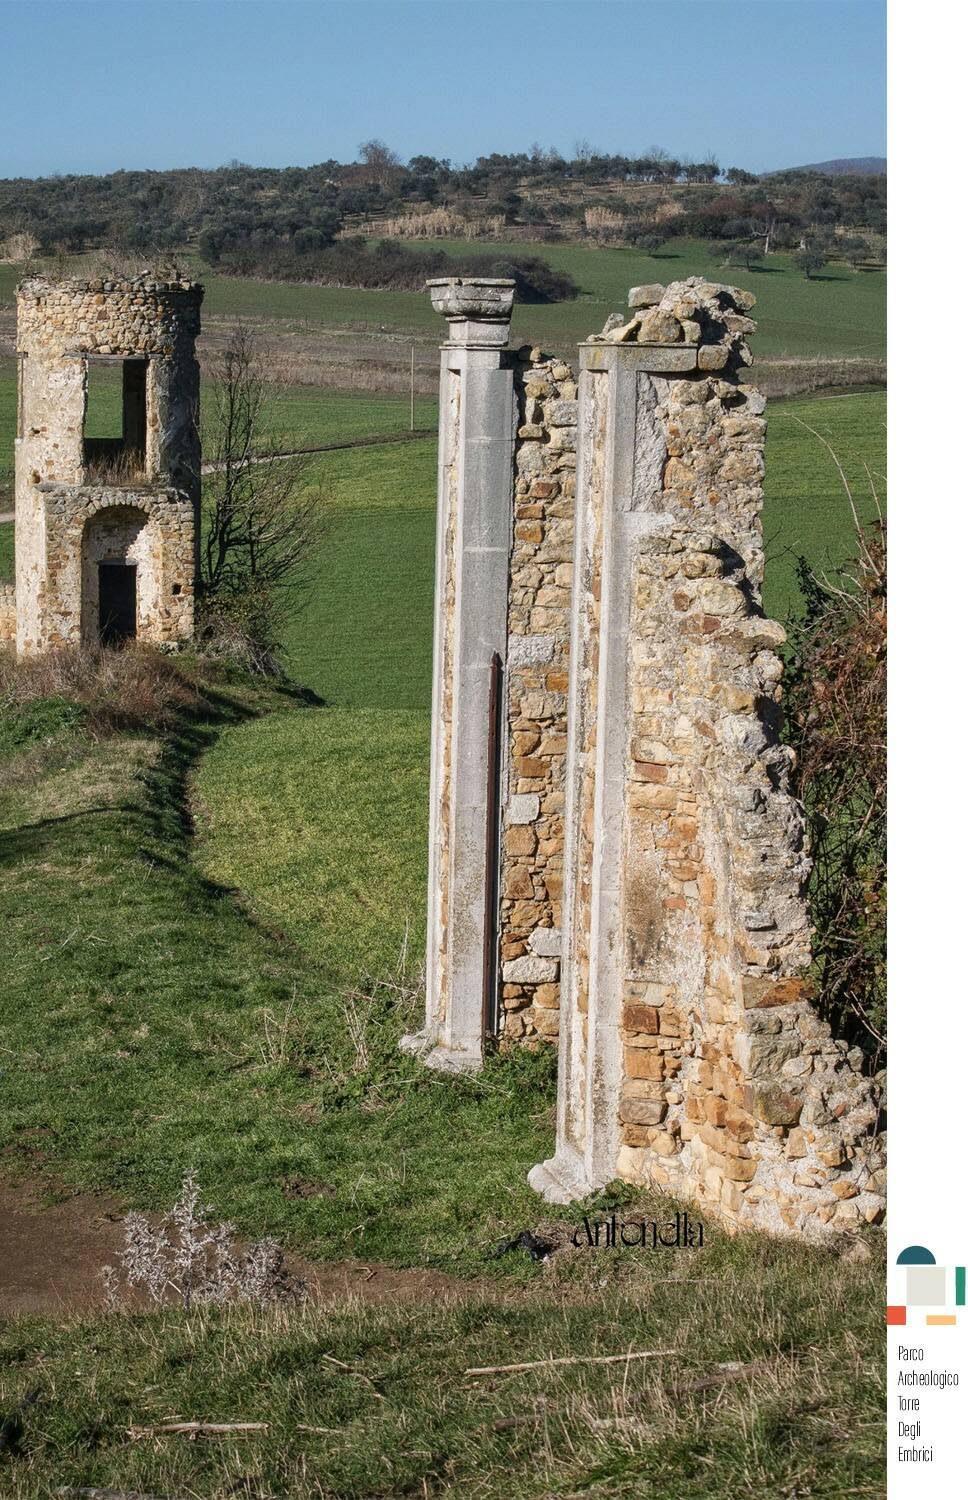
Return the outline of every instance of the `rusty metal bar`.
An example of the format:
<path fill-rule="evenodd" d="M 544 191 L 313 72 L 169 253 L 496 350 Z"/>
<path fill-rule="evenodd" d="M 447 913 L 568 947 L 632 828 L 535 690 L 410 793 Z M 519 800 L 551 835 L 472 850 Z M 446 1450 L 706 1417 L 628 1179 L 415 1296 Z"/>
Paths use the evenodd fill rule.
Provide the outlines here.
<path fill-rule="evenodd" d="M 501 753 L 500 717 L 502 700 L 503 672 L 500 656 L 494 652 L 490 663 L 488 713 L 485 878 L 484 950 L 482 998 L 483 1032 L 485 1040 L 495 1041 L 499 1028 L 498 984 L 497 979 L 499 853 L 500 833 L 499 829 Z"/>

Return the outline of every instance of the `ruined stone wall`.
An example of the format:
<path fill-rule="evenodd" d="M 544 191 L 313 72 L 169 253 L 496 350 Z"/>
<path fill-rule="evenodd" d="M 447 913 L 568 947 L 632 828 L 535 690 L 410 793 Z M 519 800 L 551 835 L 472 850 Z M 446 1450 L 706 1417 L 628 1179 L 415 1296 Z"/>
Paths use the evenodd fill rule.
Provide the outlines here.
<path fill-rule="evenodd" d="M 16 641 L 16 591 L 13 585 L 2 583 L 0 587 L 0 644 L 6 645 Z"/>
<path fill-rule="evenodd" d="M 712 533 L 666 528 L 646 538 L 639 557 L 633 613 L 632 716 L 626 795 L 625 995 L 622 1018 L 621 1175 L 679 1192 L 737 1221 L 808 1235 L 878 1219 L 883 1211 L 882 1143 L 874 1135 L 877 1113 L 869 1081 L 860 1075 L 862 1055 L 835 1041 L 809 1004 L 810 933 L 804 897 L 808 868 L 800 809 L 787 792 L 791 753 L 777 740 L 781 628 L 761 615 L 739 555 Z"/>
<path fill-rule="evenodd" d="M 68 351 L 101 354 L 156 354 L 170 357 L 187 344 L 192 344 L 200 329 L 201 286 L 188 281 L 165 283 L 142 277 L 119 281 L 74 279 L 59 282 L 35 276 L 22 282 L 18 291 L 18 347 L 35 355 L 59 356 Z"/>
<path fill-rule="evenodd" d="M 633 289 L 631 318 L 615 318 L 582 349 L 565 856 L 558 1124 L 555 1156 L 532 1171 L 531 1183 L 555 1202 L 582 1195 L 617 1177 L 667 1188 L 732 1222 L 814 1237 L 878 1220 L 883 1212 L 883 1146 L 873 1085 L 861 1072 L 862 1056 L 833 1039 L 809 1002 L 810 933 L 805 895 L 809 867 L 801 810 L 788 791 L 790 755 L 778 739 L 781 627 L 763 617 L 760 603 L 763 557 L 760 517 L 765 401 L 738 377 L 749 360 L 750 295 L 694 278 L 671 286 Z"/>
<path fill-rule="evenodd" d="M 561 935 L 563 821 L 578 390 L 570 365 L 525 348 L 515 369 L 517 436 L 514 458 L 514 524 L 509 570 L 508 644 L 505 689 L 507 750 L 503 810 L 499 948 L 504 1039 L 557 1037 Z"/>

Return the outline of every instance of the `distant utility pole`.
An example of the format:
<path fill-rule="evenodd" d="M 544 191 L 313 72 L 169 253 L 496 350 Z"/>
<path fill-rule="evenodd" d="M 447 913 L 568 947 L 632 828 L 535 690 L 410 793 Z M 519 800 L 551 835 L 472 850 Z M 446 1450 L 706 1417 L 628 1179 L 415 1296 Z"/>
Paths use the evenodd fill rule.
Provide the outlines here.
<path fill-rule="evenodd" d="M 410 386 L 410 430 L 415 431 L 415 399 L 414 395 L 415 375 L 415 346 L 412 342 L 411 349 Z"/>

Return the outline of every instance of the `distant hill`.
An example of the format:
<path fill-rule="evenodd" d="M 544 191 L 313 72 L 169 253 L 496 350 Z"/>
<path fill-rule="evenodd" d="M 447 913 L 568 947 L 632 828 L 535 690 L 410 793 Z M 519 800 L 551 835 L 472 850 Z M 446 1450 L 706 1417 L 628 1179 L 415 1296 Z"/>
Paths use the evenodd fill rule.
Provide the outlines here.
<path fill-rule="evenodd" d="M 783 172 L 791 171 L 810 172 L 830 176 L 853 175 L 857 176 L 876 175 L 885 175 L 887 171 L 887 161 L 885 157 L 866 156 L 862 157 L 834 159 L 818 163 L 808 164 L 792 168 L 782 169 Z M 783 174 L 780 172 L 761 174 L 767 177 Z"/>

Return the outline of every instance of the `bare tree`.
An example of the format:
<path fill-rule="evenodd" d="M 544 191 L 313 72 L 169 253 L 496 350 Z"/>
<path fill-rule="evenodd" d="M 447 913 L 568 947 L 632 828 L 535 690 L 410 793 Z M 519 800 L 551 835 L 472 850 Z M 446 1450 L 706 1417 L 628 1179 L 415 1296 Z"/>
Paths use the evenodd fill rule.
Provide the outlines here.
<path fill-rule="evenodd" d="M 294 609 L 308 581 L 307 563 L 323 538 L 326 526 L 325 502 L 318 490 L 306 483 L 310 455 L 297 451 L 272 423 L 272 408 L 280 393 L 269 377 L 250 330 L 240 324 L 234 331 L 216 367 L 211 384 L 213 410 L 205 435 L 207 523 L 201 550 L 202 605 L 209 621 L 230 618 L 258 634 L 272 636 L 283 614 Z"/>
<path fill-rule="evenodd" d="M 387 186 L 393 179 L 400 166 L 400 157 L 385 142 L 377 137 L 361 144 L 359 148 L 360 159 L 368 169 L 373 179 L 382 186 Z"/>

